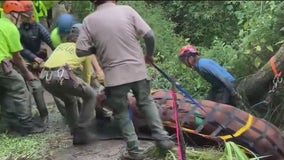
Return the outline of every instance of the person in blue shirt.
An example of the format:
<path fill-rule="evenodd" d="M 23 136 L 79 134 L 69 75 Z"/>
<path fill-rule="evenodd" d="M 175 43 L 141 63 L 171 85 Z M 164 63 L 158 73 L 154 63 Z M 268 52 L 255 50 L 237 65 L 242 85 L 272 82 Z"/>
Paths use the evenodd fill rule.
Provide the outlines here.
<path fill-rule="evenodd" d="M 193 69 L 198 72 L 199 75 L 203 77 L 206 81 L 210 83 L 212 87 L 210 91 L 209 92 L 207 99 L 210 100 L 220 103 L 227 104 L 235 106 L 239 106 L 240 97 L 236 90 L 236 80 L 228 71 L 215 61 L 211 59 L 205 58 L 200 57 L 200 54 L 194 45 L 187 45 L 183 47 L 182 47 L 179 53 L 179 60 L 183 63 L 188 67 Z"/>

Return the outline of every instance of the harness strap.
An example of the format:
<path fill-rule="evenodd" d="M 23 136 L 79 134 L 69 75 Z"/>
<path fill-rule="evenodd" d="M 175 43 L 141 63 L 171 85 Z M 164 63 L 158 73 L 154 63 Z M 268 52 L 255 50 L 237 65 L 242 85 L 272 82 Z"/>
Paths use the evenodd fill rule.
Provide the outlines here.
<path fill-rule="evenodd" d="M 237 110 L 235 108 L 230 115 L 228 117 L 223 123 L 219 125 L 217 129 L 211 133 L 211 136 L 215 136 L 221 132 L 222 130 L 222 129 L 226 128 L 226 126 L 230 123 L 235 120 L 236 114 L 235 114 Z"/>
<path fill-rule="evenodd" d="M 183 126 L 185 122 L 189 119 L 189 117 L 193 115 L 197 107 L 195 104 L 188 113 L 186 113 L 181 121 L 181 126 Z"/>
<path fill-rule="evenodd" d="M 225 141 L 228 141 L 226 140 L 230 139 L 234 137 L 237 137 L 244 133 L 246 131 L 251 127 L 253 120 L 253 116 L 250 114 L 249 113 L 247 123 L 233 134 L 233 137 L 232 135 L 228 135 L 220 136 L 219 137 Z"/>
<path fill-rule="evenodd" d="M 282 145 L 275 144 L 275 142 L 270 138 L 272 137 L 266 136 L 267 137 L 260 136 L 264 138 L 261 139 L 264 139 L 269 142 L 271 146 L 275 146 L 273 147 L 274 151 L 275 149 L 279 152 L 276 154 L 279 154 L 284 157 L 284 152 L 280 149 L 279 145 L 280 146 Z M 259 128 L 257 128 L 253 126 L 252 125 L 251 129 L 256 132 L 260 134 L 260 135 L 264 135 L 263 134 L 264 131 L 259 130 Z M 253 147 L 257 144 L 255 142 L 257 141 L 249 141 L 251 142 L 251 146 Z M 265 125 L 267 125 L 264 127 L 268 127 L 272 128 L 274 127 L 266 123 Z M 269 131 L 265 129 L 265 133 L 266 133 Z"/>
<path fill-rule="evenodd" d="M 276 77 L 280 77 L 282 74 L 282 72 L 278 72 L 278 71 L 275 64 L 275 58 L 273 55 L 270 59 L 270 62 L 271 68 L 275 76 Z"/>
<path fill-rule="evenodd" d="M 216 112 L 219 110 L 220 104 L 221 103 L 216 103 L 216 104 L 210 113 L 208 113 L 208 114 L 204 120 L 201 125 L 200 124 L 196 130 L 198 132 L 200 132 L 204 127 L 207 123 L 207 122 L 211 121 L 213 116 L 215 113 Z"/>

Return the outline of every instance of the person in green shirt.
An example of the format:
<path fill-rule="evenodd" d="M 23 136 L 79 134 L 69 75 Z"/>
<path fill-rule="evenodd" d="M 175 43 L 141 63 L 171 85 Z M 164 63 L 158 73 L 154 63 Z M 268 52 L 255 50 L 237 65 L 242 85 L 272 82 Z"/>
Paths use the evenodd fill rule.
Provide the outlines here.
<path fill-rule="evenodd" d="M 34 75 L 26 68 L 24 60 L 21 56 L 20 52 L 23 48 L 20 41 L 20 34 L 16 26 L 21 22 L 21 17 L 26 13 L 23 13 L 24 10 L 22 5 L 17 1 L 5 1 L 3 6 L 4 16 L 0 20 L 0 60 L 1 67 L 0 68 L 0 91 L 1 121 L 1 131 L 13 131 L 17 132 L 22 135 L 42 132 L 46 129 L 42 128 L 36 128 L 33 123 L 32 116 L 30 98 L 29 92 L 26 86 L 25 81 L 32 81 L 36 79 Z M 13 65 L 17 67 L 21 74 L 18 73 L 13 67 Z"/>
<path fill-rule="evenodd" d="M 71 27 L 76 23 L 74 16 L 70 14 L 63 14 L 59 16 L 57 20 L 56 26 L 51 32 L 50 36 L 54 47 L 56 47 L 60 44 L 66 41 L 66 38 L 70 32 Z"/>
<path fill-rule="evenodd" d="M 90 56 L 82 58 L 77 57 L 76 52 L 76 46 L 75 42 L 79 34 L 79 28 L 82 24 L 75 24 L 71 29 L 69 34 L 67 37 L 67 42 L 60 44 L 54 51 L 44 64 L 44 68 L 40 76 L 41 81 L 45 89 L 51 93 L 54 96 L 60 98 L 64 102 L 66 111 L 66 116 L 69 127 L 73 136 L 73 144 L 76 145 L 90 143 L 93 139 L 93 137 L 87 130 L 88 127 L 95 114 L 94 106 L 96 103 L 96 97 L 97 95 L 93 89 L 90 85 L 91 71 L 91 63 L 92 57 Z M 74 74 L 74 70 L 79 69 L 83 65 L 83 80 Z M 83 101 L 82 106 L 79 113 L 78 108 L 77 97 L 81 97 Z"/>
<path fill-rule="evenodd" d="M 3 8 L 0 7 L 0 19 L 4 13 L 3 12 Z"/>

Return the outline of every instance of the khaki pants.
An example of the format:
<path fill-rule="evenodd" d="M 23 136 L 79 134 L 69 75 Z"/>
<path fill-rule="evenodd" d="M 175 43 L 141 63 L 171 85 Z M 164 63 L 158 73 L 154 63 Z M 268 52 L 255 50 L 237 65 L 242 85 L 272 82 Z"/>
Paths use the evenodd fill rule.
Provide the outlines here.
<path fill-rule="evenodd" d="M 96 104 L 96 95 L 93 89 L 88 85 L 81 79 L 77 77 L 76 76 L 76 81 L 72 80 L 71 78 L 69 79 L 63 79 L 61 82 L 60 78 L 56 77 L 56 74 L 53 74 L 54 76 L 47 80 L 45 76 L 41 77 L 42 85 L 43 83 L 44 88 L 54 96 L 57 97 L 63 101 L 65 106 L 66 112 L 66 116 L 71 132 L 77 127 L 86 127 L 89 125 L 95 114 L 94 109 L 94 104 Z M 81 109 L 79 113 L 78 107 L 78 103 L 77 99 L 78 97 L 82 98 L 83 101 Z M 54 71 L 50 71 L 48 72 L 52 72 Z"/>
<path fill-rule="evenodd" d="M 127 95 L 131 89 L 136 99 L 137 106 L 144 115 L 148 125 L 152 132 L 152 137 L 156 140 L 161 140 L 169 138 L 166 131 L 164 129 L 159 115 L 158 110 L 150 94 L 150 85 L 149 81 L 145 80 L 135 82 L 131 83 L 113 87 L 106 87 L 105 93 L 107 97 L 107 101 L 108 105 L 112 107 L 114 115 L 114 118 L 118 123 L 122 133 L 122 136 L 126 139 L 127 147 L 128 152 L 133 153 L 138 153 L 142 151 L 139 148 L 138 139 L 132 122 L 129 116 L 131 112 L 128 108 L 128 99 Z"/>

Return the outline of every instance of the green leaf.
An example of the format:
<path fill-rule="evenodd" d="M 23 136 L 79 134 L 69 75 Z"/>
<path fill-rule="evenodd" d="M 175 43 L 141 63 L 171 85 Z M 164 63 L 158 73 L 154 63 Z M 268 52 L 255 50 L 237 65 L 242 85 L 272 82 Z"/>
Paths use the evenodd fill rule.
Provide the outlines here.
<path fill-rule="evenodd" d="M 262 61 L 258 56 L 254 61 L 254 66 L 258 68 L 260 65 Z"/>
<path fill-rule="evenodd" d="M 282 40 L 278 42 L 274 45 L 276 45 L 284 43 L 284 40 Z"/>
<path fill-rule="evenodd" d="M 265 47 L 270 51 L 273 52 L 273 49 L 271 45 Z"/>
<path fill-rule="evenodd" d="M 261 46 L 257 46 L 255 47 L 256 51 L 261 51 Z"/>

